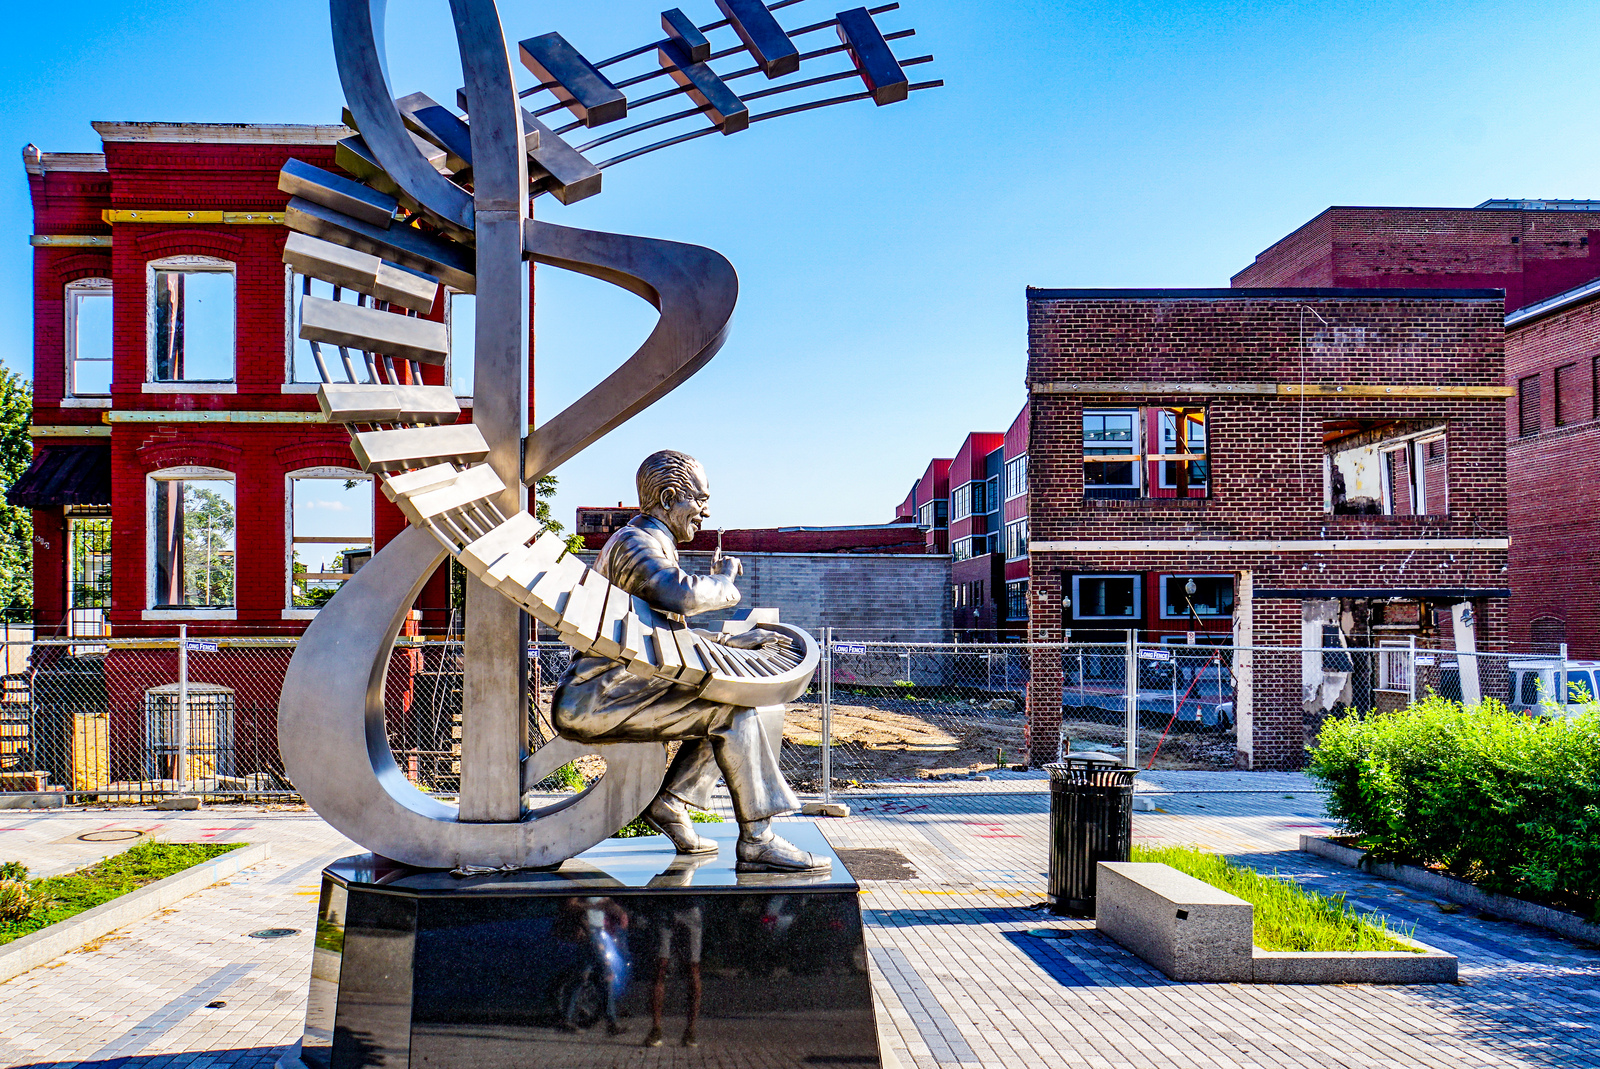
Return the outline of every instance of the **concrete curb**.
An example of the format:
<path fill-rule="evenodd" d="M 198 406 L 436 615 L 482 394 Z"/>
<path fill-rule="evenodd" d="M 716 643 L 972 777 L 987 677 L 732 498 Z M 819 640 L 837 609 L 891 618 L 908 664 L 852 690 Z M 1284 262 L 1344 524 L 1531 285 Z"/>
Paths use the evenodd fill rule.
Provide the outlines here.
<path fill-rule="evenodd" d="M 1390 937 L 1418 951 L 1274 952 L 1253 945 L 1253 907 L 1246 901 L 1161 863 L 1100 863 L 1097 867 L 1096 928 L 1173 979 L 1194 982 L 1295 984 L 1371 983 L 1393 984 L 1454 983 L 1458 980 L 1458 957 L 1393 932 Z"/>
<path fill-rule="evenodd" d="M 1419 867 L 1371 861 L 1366 851 L 1342 845 L 1317 836 L 1301 835 L 1300 850 L 1353 868 L 1357 868 L 1485 913 L 1541 928 L 1580 943 L 1600 946 L 1600 924 L 1591 923 L 1572 913 L 1510 897 L 1483 891 L 1464 880 Z"/>
<path fill-rule="evenodd" d="M 4 982 L 121 927 L 150 915 L 241 870 L 255 866 L 271 854 L 270 844 L 258 844 L 231 851 L 145 886 L 0 947 L 0 982 Z"/>

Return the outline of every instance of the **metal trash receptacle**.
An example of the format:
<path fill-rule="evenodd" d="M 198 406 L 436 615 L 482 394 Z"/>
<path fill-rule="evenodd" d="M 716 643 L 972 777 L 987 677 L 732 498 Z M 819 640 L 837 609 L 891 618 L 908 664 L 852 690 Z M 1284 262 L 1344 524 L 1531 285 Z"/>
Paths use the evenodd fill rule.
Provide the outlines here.
<path fill-rule="evenodd" d="M 1090 917 L 1094 913 L 1096 864 L 1102 861 L 1129 861 L 1131 854 L 1134 768 L 1116 765 L 1115 759 L 1099 754 L 1068 754 L 1061 762 L 1044 765 L 1050 777 L 1051 799 L 1049 876 L 1047 897 L 1052 913 Z"/>

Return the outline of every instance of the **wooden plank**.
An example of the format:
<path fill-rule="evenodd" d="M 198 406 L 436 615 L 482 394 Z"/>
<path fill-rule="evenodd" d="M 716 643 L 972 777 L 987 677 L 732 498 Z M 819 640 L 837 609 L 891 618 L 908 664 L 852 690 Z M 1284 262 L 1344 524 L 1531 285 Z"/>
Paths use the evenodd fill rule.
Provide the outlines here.
<path fill-rule="evenodd" d="M 1514 387 L 1495 385 L 1394 385 L 1369 384 L 1349 385 L 1322 384 L 1280 384 L 1277 391 L 1280 396 L 1379 397 L 1438 397 L 1476 399 L 1501 399 L 1515 396 Z"/>

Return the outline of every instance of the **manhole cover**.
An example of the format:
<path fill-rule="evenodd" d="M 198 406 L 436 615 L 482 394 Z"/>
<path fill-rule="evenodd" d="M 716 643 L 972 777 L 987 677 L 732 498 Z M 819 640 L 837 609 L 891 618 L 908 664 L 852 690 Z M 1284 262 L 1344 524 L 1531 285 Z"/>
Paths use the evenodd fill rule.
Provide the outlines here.
<path fill-rule="evenodd" d="M 291 928 L 268 928 L 248 933 L 249 937 L 261 939 L 275 939 L 298 934 L 300 930 Z"/>
<path fill-rule="evenodd" d="M 108 842 L 123 841 L 142 837 L 144 832 L 133 829 L 113 829 L 88 832 L 78 836 L 79 840 L 87 842 Z"/>
<path fill-rule="evenodd" d="M 838 855 L 851 875 L 858 880 L 898 881 L 917 879 L 918 874 L 905 856 L 896 850 L 884 848 L 837 849 Z"/>
<path fill-rule="evenodd" d="M 1026 930 L 1026 935 L 1038 938 L 1056 940 L 1069 938 L 1074 932 L 1070 929 L 1040 928 Z"/>

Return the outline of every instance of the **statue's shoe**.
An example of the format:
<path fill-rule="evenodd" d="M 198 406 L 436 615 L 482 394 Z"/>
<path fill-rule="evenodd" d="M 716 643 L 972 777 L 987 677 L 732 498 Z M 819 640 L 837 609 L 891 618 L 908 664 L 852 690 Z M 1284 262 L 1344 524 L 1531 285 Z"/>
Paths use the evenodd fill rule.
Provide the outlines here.
<path fill-rule="evenodd" d="M 646 823 L 672 841 L 677 852 L 681 854 L 704 854 L 717 852 L 718 846 L 715 841 L 700 835 L 696 830 L 686 808 L 659 795 L 647 808 L 642 816 Z"/>
<path fill-rule="evenodd" d="M 744 872 L 796 872 L 827 869 L 831 868 L 831 860 L 800 849 L 774 833 L 764 840 L 751 842 L 741 838 L 736 845 L 737 869 Z"/>

